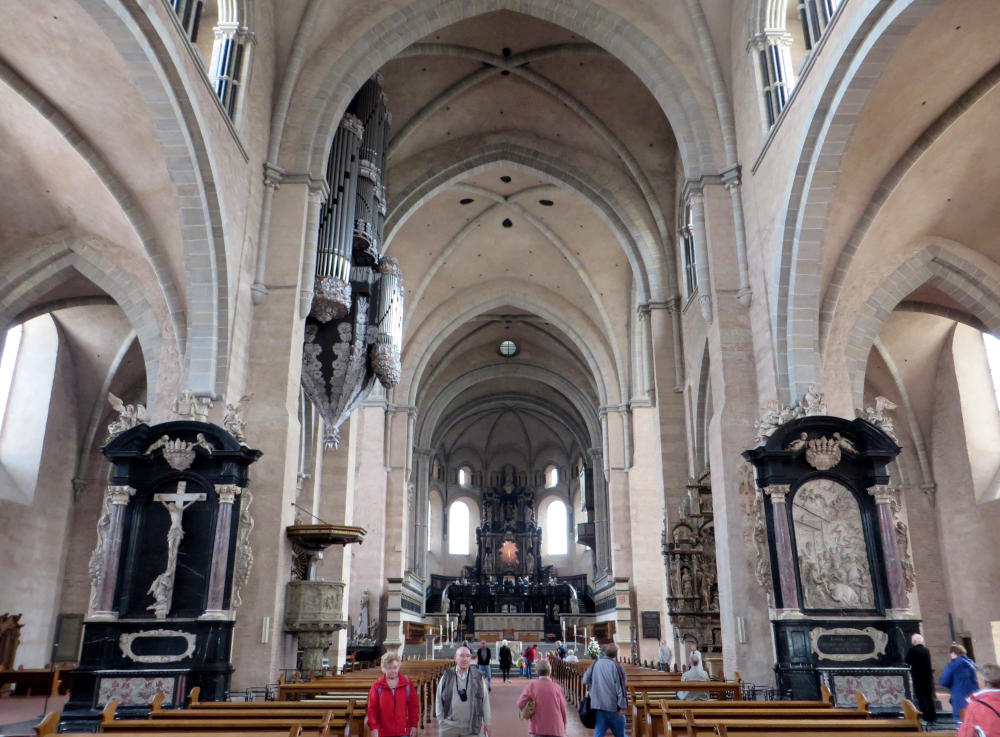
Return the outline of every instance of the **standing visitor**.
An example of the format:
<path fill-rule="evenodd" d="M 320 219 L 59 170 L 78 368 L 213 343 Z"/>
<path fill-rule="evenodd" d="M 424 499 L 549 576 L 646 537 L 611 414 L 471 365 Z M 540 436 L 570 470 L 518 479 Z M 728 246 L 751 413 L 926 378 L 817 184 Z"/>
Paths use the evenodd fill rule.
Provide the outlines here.
<path fill-rule="evenodd" d="M 625 711 L 627 707 L 627 678 L 623 667 L 617 662 L 618 646 L 612 643 L 605 647 L 603 656 L 592 664 L 584 674 L 583 683 L 587 686 L 592 710 L 596 718 L 594 737 L 604 737 L 609 729 L 615 737 L 625 737 Z"/>
<path fill-rule="evenodd" d="M 524 678 L 526 674 L 526 660 L 523 653 L 519 657 L 517 663 L 519 670 L 519 676 Z"/>
<path fill-rule="evenodd" d="M 953 718 L 957 723 L 961 723 L 960 712 L 965 708 L 969 698 L 978 688 L 977 666 L 967 655 L 965 648 L 959 645 L 952 645 L 950 649 L 951 662 L 946 666 L 940 679 L 940 685 L 949 689 Z"/>
<path fill-rule="evenodd" d="M 491 651 L 486 645 L 485 640 L 481 640 L 479 649 L 476 654 L 478 668 L 487 681 L 487 691 L 491 692 L 492 675 L 491 664 Z"/>
<path fill-rule="evenodd" d="M 934 679 L 930 651 L 924 644 L 924 638 L 918 634 L 912 634 L 911 639 L 912 646 L 907 653 L 904 661 L 910 666 L 917 704 L 921 711 L 925 721 L 929 724 L 936 724 L 936 713 L 934 687 Z"/>
<path fill-rule="evenodd" d="M 551 665 L 543 659 L 537 666 L 538 679 L 527 686 L 516 704 L 522 711 L 529 701 L 534 702 L 534 712 L 529 721 L 529 734 L 538 737 L 564 737 L 566 731 L 567 715 L 567 706 L 562 687 L 551 681 Z"/>
<path fill-rule="evenodd" d="M 562 641 L 556 641 L 556 653 L 559 659 L 561 660 L 565 659 L 566 655 L 566 649 L 563 645 Z"/>
<path fill-rule="evenodd" d="M 525 671 L 527 679 L 531 679 L 532 675 L 532 668 L 537 656 L 537 645 L 533 644 L 525 650 L 523 654 L 525 661 Z"/>
<path fill-rule="evenodd" d="M 658 652 L 658 658 L 659 670 L 664 672 L 669 670 L 671 659 L 672 661 L 673 655 L 672 650 L 667 643 L 666 639 L 660 641 L 660 644 Z"/>
<path fill-rule="evenodd" d="M 368 698 L 367 722 L 371 732 L 371 737 L 416 737 L 419 721 L 419 699 L 414 684 L 406 675 L 400 673 L 400 657 L 394 652 L 388 652 L 381 657 L 381 667 L 383 674 L 371 687 Z"/>
<path fill-rule="evenodd" d="M 507 640 L 503 640 L 502 645 L 499 651 L 499 662 L 502 674 L 502 682 L 505 682 L 510 679 L 510 670 L 512 666 L 512 654 Z"/>
<path fill-rule="evenodd" d="M 971 696 L 967 705 L 965 717 L 958 732 L 957 737 L 995 737 L 1000 736 L 1000 665 L 993 663 L 986 663 L 978 669 L 978 680 L 982 689 Z"/>
<path fill-rule="evenodd" d="M 467 737 L 480 734 L 482 730 L 489 737 L 490 733 L 491 714 L 489 697 L 482 675 L 478 669 L 471 669 L 472 654 L 468 647 L 462 646 L 456 650 L 455 659 L 456 667 L 445 672 L 439 684 L 437 696 L 435 714 L 440 726 L 440 737 Z"/>
<path fill-rule="evenodd" d="M 682 675 L 681 682 L 706 682 L 711 680 L 709 675 L 703 667 L 702 656 L 699 651 L 695 650 L 690 653 L 690 663 L 691 667 Z M 676 693 L 679 700 L 708 700 L 710 697 L 710 693 L 706 691 L 686 691 Z"/>

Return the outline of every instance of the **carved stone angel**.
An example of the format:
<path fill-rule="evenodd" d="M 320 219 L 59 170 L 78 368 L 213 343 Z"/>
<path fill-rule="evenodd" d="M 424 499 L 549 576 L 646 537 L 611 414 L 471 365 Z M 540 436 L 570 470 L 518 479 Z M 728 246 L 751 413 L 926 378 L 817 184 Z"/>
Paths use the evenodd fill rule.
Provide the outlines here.
<path fill-rule="evenodd" d="M 109 441 L 118 435 L 140 424 L 148 424 L 150 418 L 145 407 L 141 404 L 131 405 L 125 405 L 123 401 L 109 391 L 108 400 L 114 410 L 118 412 L 120 417 L 108 426 L 109 436 Z"/>
<path fill-rule="evenodd" d="M 760 406 L 762 413 L 761 418 L 755 422 L 755 427 L 757 431 L 756 441 L 758 445 L 764 443 L 774 432 L 781 424 L 791 419 L 793 415 L 792 410 L 787 408 L 783 410 L 777 400 L 771 400 Z"/>
<path fill-rule="evenodd" d="M 253 397 L 253 393 L 241 397 L 235 408 L 231 404 L 227 403 L 223 423 L 225 429 L 242 444 L 246 444 L 245 431 L 247 423 L 240 415 L 245 410 Z"/>
<path fill-rule="evenodd" d="M 879 396 L 875 398 L 875 408 L 870 407 L 864 410 L 860 409 L 855 409 L 855 413 L 858 418 L 865 420 L 879 428 L 895 441 L 897 440 L 894 431 L 893 419 L 885 412 L 898 408 L 895 404 L 885 397 Z"/>

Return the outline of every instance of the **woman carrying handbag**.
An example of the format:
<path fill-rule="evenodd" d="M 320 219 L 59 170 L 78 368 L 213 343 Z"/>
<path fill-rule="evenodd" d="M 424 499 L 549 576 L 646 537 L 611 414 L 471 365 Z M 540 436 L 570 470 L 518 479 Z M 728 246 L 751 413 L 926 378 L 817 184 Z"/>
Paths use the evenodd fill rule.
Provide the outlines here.
<path fill-rule="evenodd" d="M 566 732 L 567 716 L 567 706 L 562 688 L 551 680 L 551 664 L 545 660 L 540 660 L 536 665 L 538 678 L 529 683 L 519 698 L 517 704 L 520 711 L 520 717 L 529 721 L 529 734 L 535 737 L 564 737 Z"/>

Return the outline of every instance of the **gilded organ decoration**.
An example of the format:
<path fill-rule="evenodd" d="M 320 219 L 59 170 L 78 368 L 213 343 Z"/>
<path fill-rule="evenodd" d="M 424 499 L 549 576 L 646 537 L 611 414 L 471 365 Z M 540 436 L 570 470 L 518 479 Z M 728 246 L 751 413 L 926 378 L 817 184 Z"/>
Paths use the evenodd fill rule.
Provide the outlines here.
<path fill-rule="evenodd" d="M 804 606 L 808 609 L 873 609 L 875 605 L 873 587 L 859 505 L 851 490 L 831 479 L 813 479 L 802 485 L 797 491 L 792 502 L 792 513 Z"/>

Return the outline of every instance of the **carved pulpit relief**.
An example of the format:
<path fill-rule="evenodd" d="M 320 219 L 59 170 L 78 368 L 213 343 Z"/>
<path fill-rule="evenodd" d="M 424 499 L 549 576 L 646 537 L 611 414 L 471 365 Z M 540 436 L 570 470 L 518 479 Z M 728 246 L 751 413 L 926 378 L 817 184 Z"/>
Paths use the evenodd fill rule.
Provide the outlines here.
<path fill-rule="evenodd" d="M 795 494 L 792 504 L 792 512 L 804 605 L 808 609 L 874 609 L 874 594 L 859 506 L 851 490 L 831 479 L 814 479 L 802 485 Z"/>
<path fill-rule="evenodd" d="M 170 515 L 171 524 L 167 534 L 168 558 L 166 570 L 156 578 L 147 593 L 153 595 L 155 603 L 147 608 L 154 611 L 157 619 L 165 619 L 171 608 L 179 547 L 184 535 L 182 523 L 184 510 L 199 501 L 205 501 L 208 496 L 204 493 L 186 493 L 186 481 L 180 481 L 176 493 L 159 493 L 153 495 L 153 500 L 162 503 Z"/>

